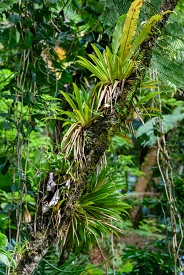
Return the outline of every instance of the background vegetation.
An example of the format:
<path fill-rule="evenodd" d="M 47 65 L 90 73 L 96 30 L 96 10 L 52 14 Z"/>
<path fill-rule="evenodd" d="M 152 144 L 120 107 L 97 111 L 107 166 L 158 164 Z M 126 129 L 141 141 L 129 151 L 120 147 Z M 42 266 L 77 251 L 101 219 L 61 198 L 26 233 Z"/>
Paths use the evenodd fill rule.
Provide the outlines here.
<path fill-rule="evenodd" d="M 118 45 L 123 31 L 118 32 L 125 22 L 125 15 L 133 1 L 103 0 L 76 1 L 50 0 L 23 1 L 11 0 L 0 2 L 0 13 L 1 17 L 0 30 L 1 39 L 0 48 L 0 169 L 0 274 L 16 274 L 16 266 L 24 260 L 24 255 L 29 251 L 30 260 L 33 254 L 30 248 L 33 243 L 43 251 L 37 253 L 39 265 L 33 274 L 79 274 L 84 275 L 117 274 L 182 274 L 183 246 L 183 229 L 184 139 L 183 121 L 184 115 L 183 93 L 184 79 L 184 34 L 184 3 L 178 2 L 175 10 L 161 31 L 156 28 L 151 34 L 152 38 L 159 31 L 159 37 L 153 50 L 151 63 L 143 81 L 141 74 L 147 61 L 140 47 L 136 48 L 135 54 L 131 52 L 130 65 L 125 66 L 124 74 L 120 76 L 115 69 L 109 76 L 107 66 L 101 68 L 104 74 L 91 77 L 91 60 L 98 65 L 97 57 L 105 59 L 100 53 L 106 51 L 106 58 L 110 60 L 112 49 L 118 54 Z M 96 169 L 92 166 L 85 167 L 85 153 L 90 150 L 90 140 L 97 138 L 93 134 L 98 121 L 106 119 L 106 110 L 118 100 L 114 95 L 119 84 L 115 81 L 127 79 L 136 72 L 133 79 L 138 79 L 135 96 L 126 112 L 126 119 L 105 144 L 106 153 L 101 147 L 98 153 L 101 158 Z M 143 3 L 138 21 L 137 33 L 145 26 L 146 21 L 158 12 L 162 1 L 158 0 Z M 53 235 L 44 240 L 38 233 L 48 231 L 44 226 L 48 221 L 53 224 Z M 102 127 L 102 139 L 106 142 L 109 123 Z M 73 208 L 68 200 L 70 194 L 75 195 Z M 123 118 L 125 115 L 121 105 L 117 105 Z M 112 96 L 108 96 L 110 89 L 109 83 L 113 84 Z M 67 218 L 67 209 L 72 210 L 72 214 Z M 132 77 L 127 85 L 132 85 Z M 65 208 L 65 217 L 61 216 Z M 80 196 L 74 189 L 78 188 Z M 120 58 L 124 54 L 120 50 Z M 99 80 L 103 84 L 100 89 Z M 80 179 L 81 170 L 83 174 Z M 36 230 L 33 225 L 35 221 Z"/>

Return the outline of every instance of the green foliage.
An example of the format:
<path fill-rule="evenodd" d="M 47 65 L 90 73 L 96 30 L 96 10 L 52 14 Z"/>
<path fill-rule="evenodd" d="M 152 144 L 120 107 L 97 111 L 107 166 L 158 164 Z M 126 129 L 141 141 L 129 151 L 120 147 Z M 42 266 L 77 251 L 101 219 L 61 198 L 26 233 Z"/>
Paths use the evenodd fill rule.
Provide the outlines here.
<path fill-rule="evenodd" d="M 148 145 L 150 146 L 156 143 L 156 136 L 158 136 L 160 135 L 159 130 L 159 126 L 156 122 L 155 119 L 151 120 L 149 120 L 139 127 L 136 133 L 136 136 L 137 138 L 144 137 L 144 140 L 142 144 L 145 146 Z M 178 107 L 177 107 L 173 110 L 172 114 L 164 115 L 162 121 L 164 129 L 164 133 L 166 133 L 175 127 L 176 127 L 179 121 L 183 120 L 184 116 L 183 110 L 184 110 L 183 106 L 181 106 L 182 102 L 181 102 Z"/>
<path fill-rule="evenodd" d="M 149 251 L 149 248 L 144 250 L 140 249 L 136 249 L 135 247 L 127 247 L 123 253 L 123 258 L 127 263 L 127 258 L 133 264 L 132 271 L 123 273 L 123 274 L 136 275 L 145 275 L 149 274 L 151 275 L 158 274 L 160 273 L 164 275 L 169 274 L 173 274 L 173 267 L 172 258 L 167 254 L 163 252 L 161 247 L 159 247 L 159 242 L 156 243 L 157 247 L 157 250 L 153 251 Z"/>
<path fill-rule="evenodd" d="M 157 68 L 158 74 L 158 78 L 163 80 L 165 82 L 170 82 L 175 84 L 178 88 L 182 88 L 184 84 L 183 79 L 184 79 L 183 66 L 184 57 L 183 52 L 183 45 L 184 47 L 183 40 L 184 38 L 183 33 L 184 27 L 183 23 L 184 15 L 183 10 L 184 12 L 182 1 L 179 1 L 175 13 L 172 13 L 159 41 L 158 42 L 158 46 L 154 49 L 153 58 L 153 66 Z"/>
<path fill-rule="evenodd" d="M 6 69 L 2 69 L 1 71 L 0 69 L 0 90 L 1 90 L 10 83 L 11 79 L 15 77 L 15 74 L 10 71 L 11 70 Z"/>
<path fill-rule="evenodd" d="M 4 234 L 0 233 L 0 262 L 1 262 L 7 266 L 9 267 L 10 265 L 14 265 L 15 263 L 14 259 L 13 258 L 9 252 L 5 249 L 8 243 L 8 239 L 7 238 Z"/>
<path fill-rule="evenodd" d="M 80 59 L 78 63 L 85 67 L 93 73 L 92 76 L 97 76 L 104 85 L 109 84 L 114 84 L 116 80 L 121 81 L 127 79 L 131 74 L 137 65 L 138 53 L 138 48 L 145 40 L 148 37 L 156 23 L 162 19 L 164 14 L 168 13 L 170 11 L 157 15 L 153 16 L 145 23 L 141 27 L 138 34 L 136 36 L 138 20 L 141 6 L 143 1 L 135 0 L 131 5 L 125 19 L 123 29 L 122 28 L 122 17 L 120 17 L 117 23 L 113 36 L 112 53 L 106 45 L 106 50 L 102 55 L 99 49 L 94 45 L 92 45 L 93 48 L 97 57 L 90 54 L 89 57 L 93 60 L 94 64 L 83 57 L 79 56 Z M 120 29 L 122 29 L 122 34 L 120 39 Z M 115 39 L 115 33 L 118 33 L 117 37 Z"/>
<path fill-rule="evenodd" d="M 126 18 L 126 16 L 124 13 L 123 15 L 119 17 L 114 30 L 112 40 L 112 52 L 113 50 L 114 54 L 118 54 L 117 53 L 119 49 L 120 42 L 122 35 L 122 27 Z M 116 42 L 119 41 L 118 43 Z"/>
<path fill-rule="evenodd" d="M 122 181 L 117 182 L 116 176 L 102 169 L 98 175 L 94 174 L 91 178 L 86 184 L 86 186 L 80 199 L 76 202 L 74 215 L 71 223 L 68 238 L 71 246 L 74 245 L 76 250 L 80 250 L 81 243 L 85 240 L 87 247 L 94 240 L 98 237 L 100 237 L 104 234 L 108 234 L 111 232 L 117 233 L 122 231 L 117 227 L 113 225 L 113 221 L 117 221 L 122 222 L 121 214 L 126 215 L 128 214 L 126 210 L 130 208 L 130 206 L 122 200 L 122 196 L 119 191 L 122 187 Z"/>
<path fill-rule="evenodd" d="M 101 114 L 104 95 L 108 93 L 107 87 L 102 89 L 95 79 L 88 80 L 88 73 L 81 69 L 75 61 L 77 56 L 81 56 L 79 64 L 83 65 L 99 78 L 103 84 L 114 84 L 113 92 L 120 81 L 128 78 L 139 66 L 139 48 L 143 41 L 149 36 L 157 21 L 165 14 L 149 16 L 156 13 L 161 1 L 157 0 L 146 1 L 140 11 L 141 1 L 98 0 L 80 1 L 73 0 L 67 1 L 31 1 L 3 0 L 0 4 L 1 17 L 0 32 L 1 37 L 0 86 L 1 93 L 0 116 L 0 185 L 0 228 L 4 234 L 9 234 L 10 238 L 15 239 L 17 232 L 20 232 L 19 238 L 29 235 L 21 216 L 27 208 L 33 217 L 36 210 L 35 194 L 41 181 L 48 171 L 57 171 L 58 176 L 67 173 L 74 181 L 78 180 L 76 171 L 83 153 L 83 146 L 85 142 L 85 131 L 87 127 L 98 119 Z M 135 138 L 131 144 L 114 136 L 113 143 L 113 153 L 109 153 L 108 161 L 111 165 L 109 171 L 103 170 L 95 175 L 85 183 L 82 197 L 76 201 L 74 212 L 67 241 L 74 250 L 81 251 L 102 236 L 112 233 L 122 232 L 122 216 L 127 214 L 128 205 L 122 199 L 121 190 L 132 191 L 137 177 L 142 176 L 139 166 L 142 149 L 136 143 Z M 158 77 L 166 81 L 171 80 L 175 85 L 175 94 L 178 87 L 182 89 L 183 85 L 183 27 L 182 19 L 183 9 L 181 3 L 178 10 L 180 16 L 173 14 L 167 30 L 162 35 L 155 50 L 153 61 L 154 66 L 158 68 Z M 132 249 L 123 256 L 124 263 L 123 267 L 119 265 L 116 274 L 145 274 L 149 269 L 150 274 L 159 274 L 160 270 L 164 274 L 171 274 L 172 269 L 163 253 Z M 71 255 L 68 262 L 61 266 L 57 266 L 57 258 L 61 255 L 50 250 L 48 254 L 34 274 L 104 274 L 103 270 L 90 264 L 88 259 L 87 265 L 78 257 Z M 163 120 L 165 132 L 170 137 L 173 127 L 179 131 L 178 138 L 170 143 L 175 170 L 182 166 L 183 156 L 180 151 L 176 153 L 175 143 L 182 149 L 180 137 L 181 131 L 178 126 L 182 123 L 183 111 L 178 100 L 170 101 L 170 106 L 168 99 L 170 92 L 166 92 L 164 97 Z M 155 141 L 155 137 L 159 132 L 159 127 L 146 123 L 137 130 L 144 140 L 151 139 L 150 145 Z M 161 227 L 156 228 L 156 223 L 149 221 L 140 223 L 139 233 L 149 235 L 157 233 L 163 234 Z M 144 88 L 147 94 L 134 106 L 141 109 L 141 104 L 147 105 L 147 101 L 153 98 L 158 92 L 149 91 L 154 87 L 148 83 Z M 182 174 L 175 175 L 176 193 L 182 210 Z M 1 248 L 0 259 L 8 266 L 14 261 L 5 248 L 5 242 Z M 108 33 L 108 43 L 112 35 L 112 49 L 105 47 L 106 43 L 103 39 L 104 33 Z M 16 245 L 15 254 L 19 257 L 24 251 L 25 245 Z M 66 53 L 66 57 L 63 61 L 57 52 L 55 47 L 59 47 Z M 156 199 L 147 201 L 147 208 L 152 209 L 156 205 Z M 75 165 L 67 158 L 70 153 L 77 157 Z M 85 59 L 86 52 L 91 59 L 92 63 Z M 179 17 L 182 24 L 175 25 Z M 106 48 L 103 54 L 99 51 L 102 47 Z M 134 9 L 127 12 L 131 4 Z M 172 107 L 177 107 L 171 115 Z M 109 104 L 109 97 L 104 104 Z M 96 56 L 90 54 L 94 50 Z M 118 133 L 121 137 L 125 134 Z M 60 121 L 64 122 L 61 126 Z"/>
<path fill-rule="evenodd" d="M 104 28 L 104 32 L 108 34 L 108 36 L 112 36 L 113 30 L 120 16 L 126 14 L 132 2 L 131 0 L 124 1 L 110 0 L 100 0 L 100 1 L 104 6 L 104 10 L 99 17 L 99 19 Z"/>
<path fill-rule="evenodd" d="M 125 22 L 124 23 L 122 36 L 120 40 L 120 58 L 121 60 L 125 60 L 132 46 L 132 44 L 134 37 L 136 33 L 137 25 L 141 7 L 142 7 L 142 1 L 136 0 L 131 4 L 131 5 L 129 10 L 126 16 Z M 116 41 L 117 43 L 119 42 L 117 41 Z"/>
<path fill-rule="evenodd" d="M 75 123 L 79 124 L 83 127 L 86 127 L 90 125 L 97 117 L 98 116 L 94 116 L 94 109 L 95 111 L 94 105 L 94 101 L 93 96 L 94 92 L 93 88 L 89 94 L 88 94 L 82 86 L 80 90 L 79 89 L 76 84 L 73 83 L 74 91 L 74 96 L 64 93 L 66 92 L 61 91 L 61 92 L 65 99 L 69 104 L 72 109 L 73 112 L 69 112 L 61 111 L 61 114 L 67 114 L 69 118 L 73 119 Z M 67 119 L 64 125 L 71 123 L 71 120 Z"/>
<path fill-rule="evenodd" d="M 159 92 L 156 92 L 149 94 L 139 100 L 138 103 L 133 107 L 135 108 L 144 103 L 145 102 L 146 102 L 157 95 L 161 93 Z"/>
<path fill-rule="evenodd" d="M 154 220 L 144 220 L 140 222 L 139 229 L 143 231 L 146 231 L 156 233 L 161 233 L 161 228 L 160 230 L 159 226 L 157 226 Z"/>
<path fill-rule="evenodd" d="M 89 127 L 100 115 L 100 113 L 96 111 L 96 98 L 95 89 L 92 89 L 88 94 L 82 86 L 80 90 L 75 83 L 73 83 L 74 91 L 74 95 L 61 91 L 61 93 L 66 101 L 69 105 L 72 111 L 65 111 L 60 108 L 56 107 L 52 107 L 51 109 L 54 114 L 46 119 L 55 119 L 65 121 L 62 126 L 64 127 L 70 125 L 69 129 L 67 129 L 63 137 L 61 144 L 61 151 L 65 152 L 69 154 L 75 146 L 75 144 L 80 144 L 80 146 L 83 147 L 83 144 L 81 144 L 81 138 L 80 136 L 85 127 Z"/>
<path fill-rule="evenodd" d="M 85 2 L 85 6 L 82 2 L 74 0 L 70 0 L 70 5 L 71 9 L 76 11 L 79 16 L 80 14 L 81 20 L 79 26 L 84 26 L 87 28 L 91 28 L 98 32 L 102 30 L 102 27 L 98 18 L 98 16 L 103 10 L 103 6 L 99 1 L 93 0 L 89 0 Z M 73 18 L 77 15 L 73 14 Z"/>
<path fill-rule="evenodd" d="M 88 266 L 87 264 L 85 271 L 82 272 L 81 275 L 103 275 L 104 273 L 104 271 L 98 267 L 94 265 L 90 264 Z"/>
<path fill-rule="evenodd" d="M 84 266 L 84 260 L 79 258 L 73 254 L 71 254 L 67 262 L 62 265 L 61 265 L 58 267 L 55 260 L 57 256 L 57 255 L 51 260 L 45 260 L 49 257 L 46 256 L 46 259 L 45 259 L 41 262 L 37 271 L 35 271 L 34 275 L 42 275 L 46 274 L 51 275 L 62 275 L 63 273 L 67 275 L 72 274 L 80 275 L 81 273 L 84 269 L 83 264 Z M 54 251 L 51 252 L 54 254 Z"/>

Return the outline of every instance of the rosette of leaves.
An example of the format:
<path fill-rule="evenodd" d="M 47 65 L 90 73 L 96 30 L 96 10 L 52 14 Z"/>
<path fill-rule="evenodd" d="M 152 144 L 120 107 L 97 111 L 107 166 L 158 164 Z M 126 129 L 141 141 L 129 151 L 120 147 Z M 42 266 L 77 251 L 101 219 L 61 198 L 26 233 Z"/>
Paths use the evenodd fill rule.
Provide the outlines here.
<path fill-rule="evenodd" d="M 68 242 L 75 250 L 79 251 L 83 242 L 86 247 L 91 243 L 95 241 L 97 237 L 102 237 L 103 234 L 107 234 L 114 233 L 118 235 L 118 232 L 122 233 L 121 229 L 120 229 L 112 223 L 114 221 L 122 223 L 124 219 L 121 217 L 128 215 L 127 209 L 131 208 L 128 204 L 123 201 L 120 191 L 122 187 L 122 181 L 117 182 L 117 177 L 111 173 L 106 170 L 108 169 L 102 169 L 99 174 L 93 174 L 89 181 L 88 181 L 81 197 L 75 204 L 75 210 L 70 225 L 68 237 Z"/>
<path fill-rule="evenodd" d="M 68 127 L 63 137 L 61 144 L 61 150 L 68 155 L 74 148 L 74 158 L 78 159 L 78 157 L 83 157 L 84 139 L 83 135 L 82 135 L 87 127 L 100 116 L 100 113 L 96 111 L 96 102 L 94 94 L 94 88 L 88 94 L 82 86 L 80 90 L 74 82 L 73 84 L 74 94 L 70 94 L 63 91 L 61 93 L 70 106 L 72 111 L 64 111 L 57 107 L 51 109 L 55 113 L 53 117 L 49 117 L 50 119 L 55 118 L 64 121 L 63 127 Z"/>
<path fill-rule="evenodd" d="M 89 54 L 89 57 L 92 59 L 93 63 L 83 57 L 79 56 L 80 60 L 77 62 L 92 72 L 92 76 L 98 77 L 102 85 L 113 85 L 117 81 L 126 81 L 134 71 L 139 63 L 139 47 L 145 40 L 148 37 L 156 23 L 160 20 L 162 20 L 164 14 L 168 13 L 170 11 L 152 16 L 150 19 L 143 23 L 138 27 L 138 22 L 140 11 L 144 0 L 135 0 L 131 5 L 128 12 L 126 16 L 124 15 L 120 16 L 115 28 L 112 41 L 111 49 L 106 45 L 106 50 L 102 54 L 96 45 L 92 45 L 95 55 Z M 139 28 L 139 32 L 136 30 Z"/>

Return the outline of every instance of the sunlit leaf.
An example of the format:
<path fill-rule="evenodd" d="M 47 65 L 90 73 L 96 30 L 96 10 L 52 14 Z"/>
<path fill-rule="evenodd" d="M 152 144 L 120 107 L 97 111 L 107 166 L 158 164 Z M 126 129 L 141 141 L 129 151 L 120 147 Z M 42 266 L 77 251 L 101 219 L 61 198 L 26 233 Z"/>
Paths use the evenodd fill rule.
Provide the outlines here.
<path fill-rule="evenodd" d="M 1 233 L 0 234 L 0 247 L 6 247 L 8 243 L 8 239 L 7 239 L 6 235 L 5 235 Z"/>
<path fill-rule="evenodd" d="M 68 94 L 62 91 L 61 92 L 61 93 L 65 98 L 72 108 L 74 110 L 78 109 L 77 108 L 77 107 L 71 98 Z"/>
<path fill-rule="evenodd" d="M 131 5 L 128 12 L 124 23 L 123 32 L 120 42 L 120 59 L 123 60 L 126 58 L 129 52 L 132 45 L 133 40 L 136 32 L 137 26 L 140 10 L 142 6 L 143 1 L 141 0 L 135 0 Z"/>
<path fill-rule="evenodd" d="M 6 255 L 1 252 L 1 248 L 0 250 L 0 262 L 1 262 L 7 266 L 9 267 L 10 266 L 10 262 L 7 256 L 8 255 Z"/>
<path fill-rule="evenodd" d="M 143 103 L 149 100 L 157 95 L 161 93 L 162 92 L 153 92 L 155 93 L 151 93 L 147 95 L 140 100 L 139 101 L 135 106 L 135 108 L 139 106 Z"/>
<path fill-rule="evenodd" d="M 144 23 L 140 31 L 132 44 L 131 50 L 131 54 L 133 54 L 138 48 L 143 41 L 147 38 L 151 31 L 153 27 L 158 21 L 162 20 L 164 14 L 168 13 L 171 11 L 166 11 L 166 12 L 152 16 L 149 20 Z"/>

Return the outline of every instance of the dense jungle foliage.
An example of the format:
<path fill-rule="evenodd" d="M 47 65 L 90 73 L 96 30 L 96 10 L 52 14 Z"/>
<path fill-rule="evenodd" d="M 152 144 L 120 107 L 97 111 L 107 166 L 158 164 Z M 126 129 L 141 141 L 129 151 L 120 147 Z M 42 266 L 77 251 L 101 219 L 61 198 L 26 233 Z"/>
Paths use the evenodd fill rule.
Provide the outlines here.
<path fill-rule="evenodd" d="M 124 275 L 149 275 L 184 274 L 183 212 L 184 194 L 184 16 L 184 4 L 182 0 L 85 0 L 2 0 L 0 4 L 0 186 L 0 274 L 25 275 L 64 275 L 101 275 L 105 274 Z"/>

